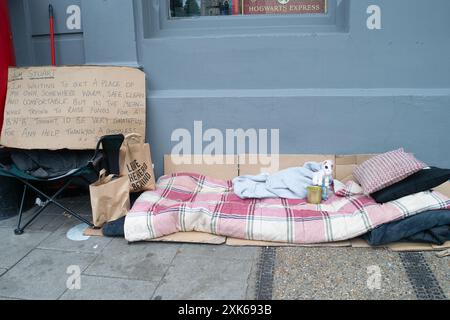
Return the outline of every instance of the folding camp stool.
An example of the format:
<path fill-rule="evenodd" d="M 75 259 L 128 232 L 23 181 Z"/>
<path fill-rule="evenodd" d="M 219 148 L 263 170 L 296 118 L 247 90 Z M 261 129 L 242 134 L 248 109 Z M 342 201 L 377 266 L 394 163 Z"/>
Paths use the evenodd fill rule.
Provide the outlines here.
<path fill-rule="evenodd" d="M 16 235 L 20 235 L 24 233 L 25 228 L 29 226 L 51 203 L 63 209 L 67 213 L 90 226 L 93 227 L 92 223 L 74 211 L 61 204 L 57 199 L 76 179 L 81 179 L 89 184 L 91 183 L 85 176 L 92 173 L 98 174 L 101 168 L 107 169 L 109 173 L 119 174 L 119 151 L 124 139 L 122 134 L 110 135 L 102 137 L 97 144 L 93 157 L 83 167 L 74 169 L 63 175 L 48 179 L 37 178 L 19 169 L 12 163 L 5 165 L 0 162 L 0 175 L 17 179 L 24 185 L 24 188 L 19 209 L 18 227 L 14 231 Z M 43 204 L 23 226 L 21 225 L 23 217 L 23 212 L 26 195 L 29 188 L 47 200 Z M 63 185 L 57 192 L 50 196 L 31 183 L 34 182 L 58 182 L 64 181 Z"/>

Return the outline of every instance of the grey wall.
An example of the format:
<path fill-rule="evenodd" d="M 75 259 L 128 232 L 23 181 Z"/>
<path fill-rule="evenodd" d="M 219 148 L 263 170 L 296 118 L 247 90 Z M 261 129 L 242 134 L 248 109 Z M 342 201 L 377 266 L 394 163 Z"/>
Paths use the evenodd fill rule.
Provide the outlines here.
<path fill-rule="evenodd" d="M 148 135 L 158 174 L 162 174 L 162 157 L 174 147 L 170 139 L 172 131 L 177 128 L 192 129 L 194 120 L 203 120 L 204 128 L 233 129 L 280 129 L 280 152 L 285 153 L 352 153 L 381 152 L 402 146 L 430 164 L 450 167 L 450 136 L 448 132 L 450 121 L 450 58 L 450 0 L 434 0 L 430 3 L 418 0 L 337 0 L 329 15 L 320 21 L 310 17 L 227 17 L 166 21 L 164 4 L 160 5 L 159 0 L 81 0 L 83 23 L 83 54 L 71 49 L 60 54 L 70 62 L 141 65 L 148 74 Z M 17 0 L 11 8 L 17 56 L 21 64 L 46 64 L 45 59 L 36 53 L 32 58 L 27 47 L 37 48 L 32 29 L 20 16 L 27 13 L 27 0 Z M 382 30 L 368 30 L 366 26 L 368 4 L 378 4 L 382 10 Z M 61 47 L 69 48 L 65 42 Z"/>
<path fill-rule="evenodd" d="M 134 15 L 133 6 L 131 1 L 115 0 L 102 1 L 82 0 L 83 13 L 84 41 L 85 47 L 86 63 L 91 64 L 116 64 L 130 66 L 137 66 L 136 37 L 134 23 Z"/>
<path fill-rule="evenodd" d="M 185 36 L 156 36 L 142 41 L 143 52 L 142 63 L 152 74 L 150 84 L 154 90 L 204 89 L 275 89 L 298 88 L 450 88 L 450 59 L 446 58 L 450 50 L 450 21 L 448 17 L 450 2 L 446 0 L 433 0 L 432 5 L 426 5 L 420 0 L 356 0 L 339 2 L 342 7 L 349 3 L 348 31 L 320 32 L 303 31 L 297 28 L 297 32 L 281 32 L 274 28 L 263 33 L 254 34 L 251 28 L 241 27 L 238 35 L 227 35 L 227 28 L 223 28 L 220 34 L 210 35 L 210 31 L 206 30 L 195 37 Z M 366 10 L 369 4 L 380 4 L 382 9 L 383 29 L 374 31 L 366 29 Z"/>
<path fill-rule="evenodd" d="M 42 0 L 8 0 L 8 4 L 11 12 L 12 28 L 16 53 L 17 65 L 47 65 L 51 64 L 51 57 L 49 39 L 49 21 L 48 6 L 51 2 L 54 8 L 55 32 L 55 44 L 56 62 L 58 65 L 79 64 L 85 64 L 85 57 L 83 33 L 83 29 L 79 30 L 69 30 L 66 26 L 66 9 L 70 4 L 78 5 L 82 4 L 80 0 L 58 0 L 54 1 Z"/>

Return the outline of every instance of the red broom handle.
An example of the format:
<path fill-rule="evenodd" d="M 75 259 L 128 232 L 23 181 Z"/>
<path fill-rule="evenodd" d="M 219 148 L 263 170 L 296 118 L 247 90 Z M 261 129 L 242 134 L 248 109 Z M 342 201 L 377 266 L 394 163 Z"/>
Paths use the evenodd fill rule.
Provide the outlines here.
<path fill-rule="evenodd" d="M 54 22 L 53 7 L 50 3 L 49 8 L 49 14 L 50 34 L 50 38 L 51 54 L 52 66 L 56 66 L 55 47 L 55 39 L 54 26 Z"/>
<path fill-rule="evenodd" d="M 240 1 L 238 0 L 232 0 L 232 14 L 235 15 L 239 15 L 240 13 Z M 241 0 L 243 1 L 245 0 Z"/>

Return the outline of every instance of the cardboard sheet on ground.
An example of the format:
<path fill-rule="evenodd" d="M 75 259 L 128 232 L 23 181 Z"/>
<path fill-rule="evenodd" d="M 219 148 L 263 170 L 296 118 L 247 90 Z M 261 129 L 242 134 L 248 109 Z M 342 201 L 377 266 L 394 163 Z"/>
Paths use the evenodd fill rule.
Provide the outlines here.
<path fill-rule="evenodd" d="M 351 247 L 352 244 L 351 241 L 342 241 L 325 243 L 311 244 L 297 244 L 287 243 L 273 242 L 263 241 L 247 240 L 232 238 L 227 238 L 226 244 L 230 246 L 251 246 L 274 247 Z"/>
<path fill-rule="evenodd" d="M 374 247 L 369 245 L 364 239 L 358 238 L 346 241 L 317 244 L 295 244 L 248 240 L 242 239 L 227 238 L 210 234 L 197 232 L 181 232 L 161 238 L 152 240 L 154 242 L 179 242 L 192 243 L 213 244 L 217 245 L 224 244 L 231 246 L 247 246 L 264 247 L 268 246 L 279 247 L 293 246 L 304 247 L 343 247 L 385 249 L 396 251 L 441 251 L 450 248 L 450 240 L 441 246 L 429 244 L 413 243 L 395 243 L 384 246 Z M 266 164 L 248 164 L 248 155 L 242 155 L 238 157 L 235 164 L 215 164 L 209 166 L 205 164 L 186 164 L 178 165 L 172 162 L 169 155 L 165 155 L 165 174 L 170 174 L 178 172 L 190 172 L 208 175 L 213 174 L 216 178 L 227 179 L 232 179 L 238 174 L 255 174 L 261 172 L 259 167 Z M 285 168 L 294 165 L 301 165 L 307 161 L 321 161 L 324 159 L 333 159 L 336 164 L 335 178 L 344 181 L 352 180 L 352 171 L 354 167 L 375 155 L 369 154 L 363 155 L 280 155 L 280 167 Z M 450 181 L 434 189 L 450 197 Z M 84 235 L 101 235 L 101 233 L 90 231 L 87 229 Z"/>
<path fill-rule="evenodd" d="M 150 242 L 175 242 L 186 243 L 205 244 L 209 244 L 220 245 L 226 243 L 226 237 L 211 234 L 207 233 L 197 232 L 182 232 L 177 233 L 148 241 Z"/>
<path fill-rule="evenodd" d="M 173 242 L 186 243 L 207 244 L 220 245 L 226 243 L 226 237 L 211 234 L 207 233 L 197 232 L 180 232 L 174 234 L 159 238 L 148 241 L 149 242 Z M 103 237 L 102 229 L 96 229 L 87 227 L 83 233 L 86 236 Z"/>
<path fill-rule="evenodd" d="M 150 242 L 166 242 L 203 244 L 216 245 L 220 245 L 224 244 L 229 246 L 272 247 L 306 247 L 315 248 L 319 247 L 336 248 L 348 247 L 364 249 L 372 248 L 375 249 L 387 249 L 398 252 L 413 251 L 442 251 L 450 248 L 450 240 L 441 246 L 429 244 L 417 243 L 394 243 L 383 246 L 370 246 L 364 239 L 358 238 L 347 241 L 313 244 L 295 244 L 261 241 L 256 241 L 230 238 L 199 232 L 180 232 L 171 235 L 149 241 Z M 103 236 L 101 229 L 86 228 L 83 234 L 86 236 Z"/>
<path fill-rule="evenodd" d="M 99 138 L 105 135 L 119 133 L 137 133 L 145 135 L 146 94 L 145 73 L 137 69 L 124 67 L 73 66 L 75 67 L 46 67 L 10 68 L 4 120 L 0 143 L 4 146 L 23 149 L 94 149 Z"/>
<path fill-rule="evenodd" d="M 248 160 L 250 155 L 240 155 L 236 164 L 232 165 L 228 164 L 220 165 L 216 164 L 212 166 L 205 164 L 190 164 L 176 165 L 170 161 L 170 155 L 165 155 L 165 174 L 171 174 L 177 172 L 190 172 L 208 175 L 213 171 L 216 177 L 224 179 L 230 179 L 234 178 L 233 172 L 238 172 L 238 175 L 247 174 L 258 174 L 266 164 L 262 163 L 250 164 Z M 379 247 L 372 247 L 364 240 L 359 238 L 347 241 L 310 245 L 301 245 L 260 241 L 227 238 L 226 244 L 232 246 L 293 246 L 316 247 L 343 247 L 366 248 L 385 248 L 395 251 L 418 251 L 443 250 L 450 247 L 450 241 L 442 246 L 437 246 L 429 244 L 411 243 L 395 243 L 390 245 Z M 335 163 L 335 178 L 345 182 L 353 179 L 352 172 L 354 168 L 358 165 L 374 156 L 374 154 L 340 155 L 309 155 L 300 154 L 296 155 L 280 155 L 279 160 L 280 170 L 291 166 L 302 165 L 307 161 L 322 161 L 326 159 L 332 159 Z M 450 197 L 450 181 L 434 189 Z M 192 234 L 184 235 L 181 233 L 177 233 L 179 239 L 183 239 L 189 241 Z"/>

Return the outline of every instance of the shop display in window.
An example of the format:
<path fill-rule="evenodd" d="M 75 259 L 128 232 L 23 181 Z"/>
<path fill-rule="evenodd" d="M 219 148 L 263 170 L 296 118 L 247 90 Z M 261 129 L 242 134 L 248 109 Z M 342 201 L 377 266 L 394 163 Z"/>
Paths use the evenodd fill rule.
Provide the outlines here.
<path fill-rule="evenodd" d="M 284 14 L 325 14 L 327 11 L 327 0 L 170 0 L 170 18 L 177 18 L 201 16 L 215 16 L 238 15 L 273 14 L 277 15 Z"/>

